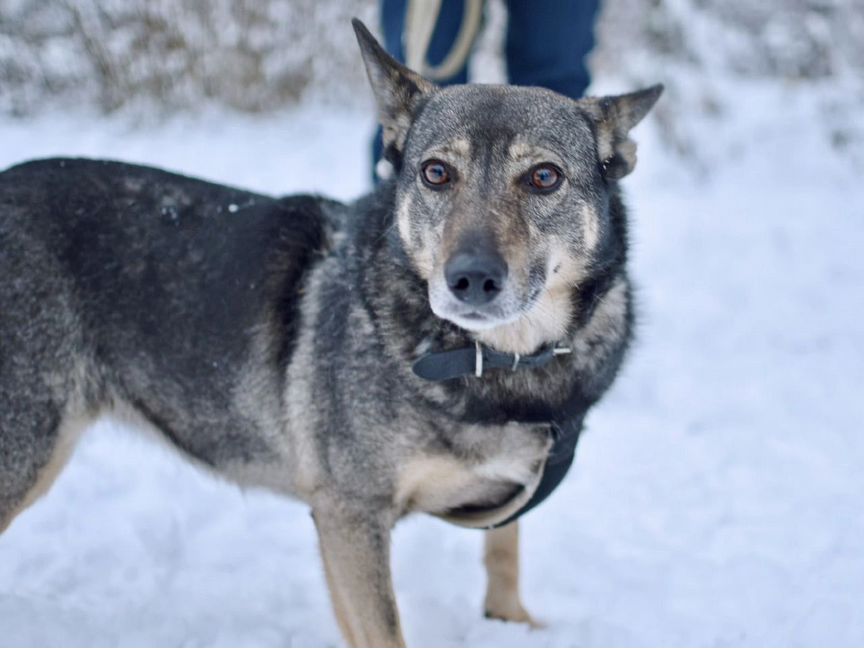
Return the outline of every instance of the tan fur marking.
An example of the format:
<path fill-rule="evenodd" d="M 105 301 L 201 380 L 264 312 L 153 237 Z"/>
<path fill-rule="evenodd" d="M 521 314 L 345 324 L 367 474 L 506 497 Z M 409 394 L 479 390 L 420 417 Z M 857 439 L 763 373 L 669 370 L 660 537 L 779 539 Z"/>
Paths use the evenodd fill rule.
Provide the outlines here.
<path fill-rule="evenodd" d="M 398 231 L 403 244 L 406 249 L 411 249 L 410 216 L 410 201 L 407 196 L 403 196 L 403 199 L 397 207 L 396 214 L 396 222 Z"/>
<path fill-rule="evenodd" d="M 519 590 L 519 527 L 517 521 L 503 527 L 486 531 L 484 541 L 484 563 L 487 573 L 487 585 L 484 603 L 485 616 L 511 622 L 526 623 L 533 627 L 541 627 L 523 607 Z"/>
<path fill-rule="evenodd" d="M 437 246 L 435 239 L 436 233 L 427 229 L 423 231 L 423 239 L 418 247 L 413 242 L 411 232 L 411 206 L 412 202 L 408 194 L 402 198 L 396 209 L 396 226 L 404 247 L 409 253 L 409 257 L 421 278 L 428 280 L 435 271 L 435 264 L 434 251 Z"/>
<path fill-rule="evenodd" d="M 393 590 L 389 561 L 389 530 L 382 530 L 372 521 L 344 515 L 336 508 L 316 509 L 313 516 L 318 534 L 321 553 L 335 614 L 344 635 L 351 647 L 399 648 L 405 646 Z"/>
<path fill-rule="evenodd" d="M 540 469 L 551 442 L 547 440 L 532 447 L 523 443 L 515 451 L 510 443 L 516 438 L 524 438 L 517 423 L 512 430 L 507 426 L 500 428 L 502 452 L 476 464 L 469 464 L 448 456 L 420 456 L 406 461 L 400 466 L 396 481 L 395 502 L 401 514 L 416 511 L 431 513 L 453 523 L 474 528 L 484 528 L 507 518 L 528 500 L 536 488 L 542 473 Z M 448 512 L 463 505 L 482 501 L 501 502 L 497 508 L 476 512 L 455 514 Z M 508 501 L 515 484 L 523 484 L 525 489 Z M 471 430 L 467 427 L 464 434 L 471 435 Z"/>
<path fill-rule="evenodd" d="M 466 467 L 455 459 L 445 456 L 432 457 L 426 456 L 410 460 L 400 469 L 394 499 L 401 510 L 444 511 L 460 499 L 460 494 L 476 479 Z"/>
<path fill-rule="evenodd" d="M 395 146 L 396 149 L 401 151 L 404 147 L 404 143 L 412 121 L 410 115 L 400 113 L 391 121 L 385 122 L 382 129 L 382 141 L 385 148 L 391 145 Z"/>
<path fill-rule="evenodd" d="M 507 151 L 508 157 L 514 161 L 528 166 L 542 162 L 550 162 L 554 163 L 560 167 L 565 168 L 564 162 L 557 154 L 522 137 L 517 137 L 510 145 Z"/>
<path fill-rule="evenodd" d="M 353 633 L 349 620 L 349 616 L 346 611 L 350 606 L 344 602 L 342 593 L 338 588 L 338 582 L 335 578 L 335 575 L 329 559 L 327 553 L 322 550 L 318 553 L 320 553 L 333 609 L 340 630 L 345 640 L 349 646 L 359 646 L 358 642 Z"/>
<path fill-rule="evenodd" d="M 587 205 L 584 205 L 581 211 L 581 217 L 583 228 L 583 238 L 586 251 L 590 253 L 595 250 L 599 242 L 600 232 L 600 226 L 598 214 L 594 209 Z"/>
<path fill-rule="evenodd" d="M 434 233 L 431 231 L 426 231 L 423 239 L 422 246 L 412 257 L 417 271 L 421 278 L 428 280 L 436 271 L 435 267 L 436 263 L 434 252 L 436 246 Z"/>
<path fill-rule="evenodd" d="M 408 461 L 400 468 L 395 496 L 396 505 L 403 511 L 416 510 L 433 513 L 438 513 L 470 501 L 482 499 L 493 482 L 530 484 L 538 475 L 532 470 L 533 458 L 498 456 L 477 465 L 469 465 L 447 456 L 423 456 Z"/>
<path fill-rule="evenodd" d="M 49 461 L 39 470 L 36 481 L 19 504 L 5 520 L 0 520 L 0 534 L 11 524 L 14 518 L 37 501 L 41 497 L 46 494 L 68 461 L 78 441 L 86 428 L 92 424 L 94 419 L 90 417 L 67 415 L 61 422 L 56 443 Z"/>
<path fill-rule="evenodd" d="M 631 172 L 635 167 L 637 159 L 637 146 L 635 142 L 629 138 L 619 143 L 618 150 L 618 155 L 627 162 L 627 173 Z"/>
<path fill-rule="evenodd" d="M 553 242 L 549 254 L 546 287 L 530 310 L 514 322 L 490 329 L 486 331 L 478 332 L 477 339 L 497 350 L 508 353 L 529 354 L 535 352 L 541 345 L 558 341 L 565 335 L 573 314 L 570 293 L 575 285 L 585 278 L 585 268 L 567 250 L 565 245 Z"/>
<path fill-rule="evenodd" d="M 471 148 L 470 141 L 465 138 L 456 138 L 447 142 L 443 145 L 429 150 L 424 153 L 424 158 L 440 158 L 449 161 L 448 158 L 460 159 L 469 159 L 471 152 Z"/>
<path fill-rule="evenodd" d="M 612 157 L 614 153 L 612 125 L 605 120 L 598 122 L 596 133 L 596 137 L 597 151 L 600 161 L 604 161 Z"/>
<path fill-rule="evenodd" d="M 319 486 L 323 478 L 323 470 L 316 447 L 317 443 L 315 438 L 319 418 L 309 406 L 315 399 L 311 382 L 306 374 L 315 363 L 315 339 L 318 333 L 314 324 L 321 312 L 321 293 L 328 261 L 315 270 L 308 281 L 302 305 L 300 333 L 297 340 L 295 356 L 289 367 L 284 394 L 285 412 L 285 422 L 280 430 L 285 436 L 283 455 L 291 457 L 283 470 L 292 475 L 292 486 L 297 496 L 307 500 Z"/>
<path fill-rule="evenodd" d="M 540 297 L 529 312 L 514 322 L 487 330 L 478 332 L 476 336 L 479 341 L 501 352 L 525 354 L 533 353 L 542 345 L 560 340 L 566 333 L 572 314 L 568 296 L 565 291 L 547 291 Z"/>

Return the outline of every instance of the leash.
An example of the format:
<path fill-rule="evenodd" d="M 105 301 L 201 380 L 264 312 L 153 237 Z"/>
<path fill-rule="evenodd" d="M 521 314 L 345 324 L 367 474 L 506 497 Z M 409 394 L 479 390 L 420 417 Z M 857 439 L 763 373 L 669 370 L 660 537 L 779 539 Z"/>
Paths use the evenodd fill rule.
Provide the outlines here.
<path fill-rule="evenodd" d="M 406 55 L 406 65 L 428 79 L 435 81 L 445 80 L 455 75 L 464 65 L 479 31 L 482 16 L 483 0 L 465 0 L 463 17 L 458 34 L 448 54 L 439 65 L 433 66 L 428 63 L 427 56 L 429 47 L 440 13 L 442 0 L 409 0 L 406 14 L 404 36 Z"/>
<path fill-rule="evenodd" d="M 487 369 L 508 369 L 513 371 L 543 367 L 560 355 L 572 353 L 572 348 L 552 346 L 530 355 L 513 354 L 498 352 L 476 341 L 474 346 L 445 351 L 427 353 L 413 363 L 412 369 L 416 375 L 426 380 L 437 382 L 471 376 L 481 378 Z M 576 446 L 582 427 L 584 413 L 549 422 L 549 432 L 553 442 L 546 460 L 539 483 L 531 497 L 524 505 L 506 519 L 489 527 L 496 528 L 509 524 L 544 501 L 557 487 L 566 475 L 574 459 Z"/>

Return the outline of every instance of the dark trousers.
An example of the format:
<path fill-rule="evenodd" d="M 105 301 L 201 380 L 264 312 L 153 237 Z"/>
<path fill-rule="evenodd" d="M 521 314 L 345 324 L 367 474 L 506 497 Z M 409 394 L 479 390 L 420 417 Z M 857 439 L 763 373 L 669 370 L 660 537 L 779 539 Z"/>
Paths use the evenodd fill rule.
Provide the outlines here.
<path fill-rule="evenodd" d="M 575 99 L 582 96 L 591 81 L 585 60 L 594 46 L 594 26 L 600 0 L 506 0 L 508 15 L 505 55 L 509 82 L 513 84 L 545 87 Z M 439 65 L 449 52 L 459 32 L 464 10 L 464 0 L 443 0 L 438 20 L 430 42 L 427 60 L 432 65 Z M 384 38 L 384 45 L 388 52 L 401 62 L 405 60 L 402 39 L 407 8 L 407 0 L 381 0 L 381 22 Z M 467 63 L 456 75 L 440 83 L 444 85 L 467 83 Z M 373 143 L 374 162 L 381 156 L 380 128 Z"/>

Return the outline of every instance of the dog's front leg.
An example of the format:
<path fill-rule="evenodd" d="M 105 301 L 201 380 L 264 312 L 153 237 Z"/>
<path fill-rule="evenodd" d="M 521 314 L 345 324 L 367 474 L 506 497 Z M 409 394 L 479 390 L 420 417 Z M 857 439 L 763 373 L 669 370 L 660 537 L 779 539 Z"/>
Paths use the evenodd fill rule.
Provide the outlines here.
<path fill-rule="evenodd" d="M 514 622 L 527 623 L 534 627 L 541 627 L 525 609 L 522 603 L 519 588 L 519 533 L 518 522 L 513 522 L 503 527 L 485 531 L 484 563 L 487 571 L 487 589 L 484 603 L 485 613 L 487 617 Z"/>
<path fill-rule="evenodd" d="M 313 515 L 319 538 L 321 553 L 335 614 L 346 641 L 354 648 L 396 648 L 404 645 L 392 583 L 390 567 L 390 533 L 392 521 L 374 511 L 340 505 L 314 508 Z"/>

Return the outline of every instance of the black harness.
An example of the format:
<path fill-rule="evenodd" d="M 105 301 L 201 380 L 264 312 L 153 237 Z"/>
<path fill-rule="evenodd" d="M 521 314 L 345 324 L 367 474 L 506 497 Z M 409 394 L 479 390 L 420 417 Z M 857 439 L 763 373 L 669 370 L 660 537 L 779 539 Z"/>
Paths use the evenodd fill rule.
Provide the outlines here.
<path fill-rule="evenodd" d="M 475 342 L 475 346 L 446 351 L 426 353 L 411 366 L 415 374 L 424 379 L 437 382 L 473 375 L 480 378 L 486 369 L 508 369 L 513 371 L 523 368 L 536 368 L 544 366 L 559 355 L 571 353 L 571 349 L 554 346 L 545 348 L 535 354 L 525 355 L 502 353 Z M 540 482 L 531 497 L 521 508 L 504 520 L 490 527 L 497 528 L 514 521 L 546 499 L 562 481 L 572 464 L 584 416 L 582 412 L 547 421 L 550 435 L 553 443 L 544 466 Z"/>

